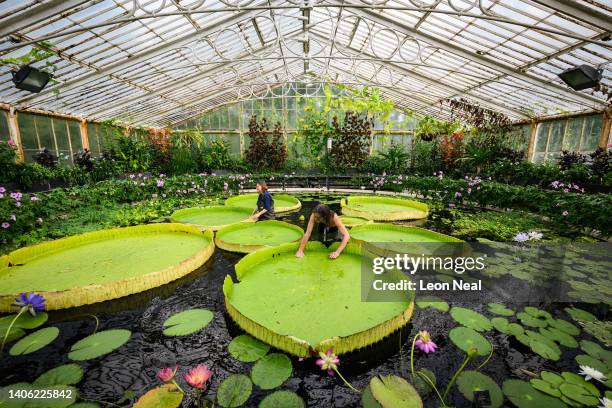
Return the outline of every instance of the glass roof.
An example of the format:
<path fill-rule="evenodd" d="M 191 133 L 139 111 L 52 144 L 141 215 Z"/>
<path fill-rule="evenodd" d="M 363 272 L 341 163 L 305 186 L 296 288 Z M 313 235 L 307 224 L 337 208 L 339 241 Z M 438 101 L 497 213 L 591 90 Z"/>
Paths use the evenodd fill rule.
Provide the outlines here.
<path fill-rule="evenodd" d="M 518 120 L 563 113 L 600 111 L 610 106 L 604 94 L 588 90 L 576 92 L 566 86 L 556 75 L 566 69 L 584 64 L 603 69 L 602 84 L 612 88 L 612 0 L 344 0 L 30 0 L 6 0 L 0 2 L 0 58 L 17 57 L 27 54 L 33 43 L 48 39 L 57 82 L 36 95 L 13 87 L 10 65 L 0 65 L 0 101 L 22 108 L 34 108 L 97 120 L 114 119 L 145 126 L 174 126 L 224 103 L 282 92 L 283 84 L 297 81 L 310 83 L 333 82 L 355 87 L 376 86 L 399 107 L 445 119 L 451 115 L 445 100 L 459 96 Z M 45 66 L 44 60 L 32 65 Z"/>

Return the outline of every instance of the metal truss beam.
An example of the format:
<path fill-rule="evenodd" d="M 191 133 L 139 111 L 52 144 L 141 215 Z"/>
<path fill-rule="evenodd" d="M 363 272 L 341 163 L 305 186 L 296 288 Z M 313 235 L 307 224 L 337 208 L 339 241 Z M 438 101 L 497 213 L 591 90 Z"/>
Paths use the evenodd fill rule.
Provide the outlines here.
<path fill-rule="evenodd" d="M 532 2 L 579 20 L 591 26 L 594 26 L 607 32 L 612 32 L 612 19 L 607 15 L 585 5 L 572 0 L 531 0 Z"/>

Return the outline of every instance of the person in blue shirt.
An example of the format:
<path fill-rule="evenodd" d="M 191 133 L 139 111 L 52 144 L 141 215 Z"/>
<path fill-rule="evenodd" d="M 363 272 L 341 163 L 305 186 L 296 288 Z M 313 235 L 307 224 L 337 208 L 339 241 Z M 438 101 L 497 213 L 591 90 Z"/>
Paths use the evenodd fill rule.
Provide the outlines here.
<path fill-rule="evenodd" d="M 256 189 L 259 194 L 257 201 L 257 208 L 255 209 L 251 218 L 256 221 L 271 220 L 275 219 L 274 205 L 274 201 L 272 195 L 268 191 L 267 184 L 263 181 L 258 181 L 256 185 Z"/>

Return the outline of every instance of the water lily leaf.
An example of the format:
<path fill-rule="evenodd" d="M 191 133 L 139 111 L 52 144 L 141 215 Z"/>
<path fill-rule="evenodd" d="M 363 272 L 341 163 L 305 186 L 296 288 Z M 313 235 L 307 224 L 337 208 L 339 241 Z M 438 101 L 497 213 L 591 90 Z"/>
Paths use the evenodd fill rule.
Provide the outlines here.
<path fill-rule="evenodd" d="M 598 320 L 594 315 L 584 310 L 577 308 L 571 307 L 573 308 L 566 308 L 564 309 L 574 320 L 578 321 L 593 322 Z"/>
<path fill-rule="evenodd" d="M 535 389 L 545 393 L 554 397 L 560 398 L 562 394 L 560 390 L 548 382 L 541 379 L 534 378 L 530 380 L 530 383 Z"/>
<path fill-rule="evenodd" d="M 580 341 L 580 346 L 582 350 L 591 356 L 600 360 L 604 362 L 608 367 L 612 367 L 612 352 L 604 349 L 598 344 L 591 341 L 585 340 Z"/>
<path fill-rule="evenodd" d="M 560 376 L 554 373 L 547 371 L 542 371 L 540 374 L 541 378 L 545 381 L 552 385 L 553 387 L 558 388 L 565 380 Z"/>
<path fill-rule="evenodd" d="M 215 315 L 212 312 L 206 309 L 191 309 L 175 314 L 166 320 L 163 325 L 164 327 L 163 334 L 167 336 L 182 336 L 189 335 L 198 331 L 208 325 Z"/>
<path fill-rule="evenodd" d="M 13 345 L 9 351 L 9 355 L 15 356 L 29 354 L 39 350 L 49 344 L 57 338 L 59 334 L 59 329 L 56 327 L 47 327 L 34 332 L 19 340 Z"/>
<path fill-rule="evenodd" d="M 592 395 L 598 397 L 600 394 L 598 389 L 591 383 L 587 381 L 581 376 L 577 374 L 570 372 L 564 372 L 561 374 L 567 384 L 568 383 L 579 386 L 585 389 Z"/>
<path fill-rule="evenodd" d="M 460 324 L 478 331 L 486 331 L 491 329 L 492 325 L 488 318 L 479 313 L 469 309 L 458 307 L 453 307 L 450 312 L 451 316 Z"/>
<path fill-rule="evenodd" d="M 511 316 L 515 314 L 516 313 L 512 310 L 506 307 L 505 305 L 497 303 L 489 303 L 488 306 L 488 310 L 492 313 L 502 316 Z"/>
<path fill-rule="evenodd" d="M 48 319 L 48 314 L 45 312 L 39 312 L 34 316 L 28 313 L 22 313 L 13 324 L 13 327 L 17 328 L 26 329 L 34 329 L 39 327 L 45 323 Z M 0 328 L 4 327 L 8 328 L 11 323 L 15 317 L 15 315 L 11 315 L 0 318 Z"/>
<path fill-rule="evenodd" d="M 508 326 L 507 330 L 508 330 L 510 334 L 516 336 L 523 335 L 525 331 L 523 327 L 520 325 L 516 323 L 510 323 Z"/>
<path fill-rule="evenodd" d="M 574 325 L 564 320 L 560 319 L 551 319 L 547 321 L 551 326 L 556 328 L 570 335 L 575 336 L 579 335 L 580 333 L 580 329 Z"/>
<path fill-rule="evenodd" d="M 474 393 L 478 391 L 488 391 L 491 401 L 490 408 L 497 408 L 502 406 L 504 397 L 500 388 L 490 377 L 476 371 L 463 371 L 457 379 L 457 385 L 459 390 L 469 401 L 474 402 Z"/>
<path fill-rule="evenodd" d="M 542 319 L 547 320 L 552 318 L 551 314 L 549 312 L 530 306 L 526 306 L 524 309 L 525 312 L 533 317 L 534 317 L 538 319 Z"/>
<path fill-rule="evenodd" d="M 494 328 L 501 333 L 510 334 L 509 330 L 508 329 L 509 323 L 508 319 L 501 317 L 496 317 L 491 319 L 491 322 Z"/>
<path fill-rule="evenodd" d="M 372 393 L 370 386 L 368 384 L 364 390 L 362 394 L 362 400 L 361 398 L 362 408 L 382 408 L 382 407 L 379 402 L 375 399 Z"/>
<path fill-rule="evenodd" d="M 578 343 L 573 337 L 566 333 L 558 329 L 553 327 L 547 328 L 540 328 L 540 333 L 544 336 L 553 341 L 555 341 L 561 345 L 570 348 L 574 348 L 578 347 Z"/>
<path fill-rule="evenodd" d="M 10 343 L 21 338 L 26 335 L 26 333 L 23 329 L 15 327 L 12 327 L 7 337 L 6 334 L 8 329 L 8 326 L 3 326 L 1 327 L 0 328 L 0 339 L 4 339 L 6 335 L 6 342 L 6 343 Z"/>
<path fill-rule="evenodd" d="M 252 390 L 252 383 L 248 376 L 241 374 L 232 374 L 220 384 L 217 393 L 217 401 L 222 407 L 231 408 L 239 407 L 245 403 L 251 394 Z"/>
<path fill-rule="evenodd" d="M 456 327 L 449 332 L 449 336 L 455 345 L 467 353 L 470 348 L 476 348 L 478 355 L 485 356 L 489 355 L 492 347 L 489 341 L 483 336 L 471 328 L 463 327 Z"/>
<path fill-rule="evenodd" d="M 302 398 L 292 391 L 282 390 L 281 391 L 277 391 L 267 396 L 262 400 L 258 406 L 258 408 L 304 408 L 305 404 Z"/>
<path fill-rule="evenodd" d="M 260 359 L 268 353 L 270 346 L 248 335 L 240 335 L 233 339 L 228 346 L 228 350 L 231 355 L 239 361 L 248 362 L 253 362 Z"/>
<path fill-rule="evenodd" d="M 43 387 L 45 386 L 62 385 L 71 385 L 79 383 L 83 377 L 83 370 L 78 364 L 66 364 L 51 369 L 40 375 L 32 384 Z"/>
<path fill-rule="evenodd" d="M 535 317 L 525 312 L 520 312 L 516 314 L 516 316 L 524 325 L 532 327 L 545 327 L 548 325 L 547 320 L 542 320 Z"/>
<path fill-rule="evenodd" d="M 566 408 L 565 404 L 557 398 L 549 396 L 535 389 L 528 382 L 511 379 L 504 382 L 502 388 L 504 393 L 513 404 L 519 408 Z"/>
<path fill-rule="evenodd" d="M 576 362 L 581 365 L 587 366 L 596 369 L 602 373 L 606 373 L 609 369 L 605 363 L 598 359 L 589 355 L 582 354 L 575 357 Z"/>
<path fill-rule="evenodd" d="M 561 355 L 561 351 L 557 345 L 553 341 L 538 333 L 531 331 L 527 331 L 526 333 L 529 338 L 529 346 L 533 352 L 547 359 L 555 361 L 559 359 Z"/>
<path fill-rule="evenodd" d="M 80 340 L 72 346 L 68 356 L 71 360 L 80 361 L 93 359 L 109 353 L 120 347 L 130 339 L 132 333 L 128 330 L 122 329 L 112 329 L 99 332 Z"/>
<path fill-rule="evenodd" d="M 370 384 L 370 388 L 375 399 L 381 404 L 383 408 L 422 408 L 423 404 L 421 399 L 414 387 L 403 378 L 393 375 L 387 376 L 376 376 L 371 379 Z"/>
<path fill-rule="evenodd" d="M 164 384 L 150 390 L 139 398 L 134 405 L 133 408 L 178 408 L 182 402 L 184 394 L 173 384 Z"/>
<path fill-rule="evenodd" d="M 292 364 L 290 359 L 286 355 L 279 353 L 273 353 L 268 355 L 267 355 L 257 362 L 253 367 L 251 374 L 252 381 L 262 389 L 272 389 L 279 386 L 291 376 L 292 370 Z"/>
<path fill-rule="evenodd" d="M 449 308 L 450 308 L 447 302 L 440 298 L 430 296 L 426 297 L 421 297 L 416 300 L 416 305 L 420 308 L 426 308 L 430 307 L 438 310 L 444 312 L 448 312 Z"/>
<path fill-rule="evenodd" d="M 582 387 L 577 385 L 568 383 L 563 383 L 559 388 L 562 394 L 567 398 L 574 401 L 587 406 L 595 406 L 599 403 L 599 399 L 595 396 L 592 395 L 589 391 Z"/>

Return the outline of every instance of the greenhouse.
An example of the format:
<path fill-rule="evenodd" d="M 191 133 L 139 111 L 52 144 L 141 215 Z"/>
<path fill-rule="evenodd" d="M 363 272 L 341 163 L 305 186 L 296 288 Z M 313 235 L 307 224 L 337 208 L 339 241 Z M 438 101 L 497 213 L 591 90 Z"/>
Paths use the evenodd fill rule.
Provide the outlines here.
<path fill-rule="evenodd" d="M 0 407 L 15 408 L 236 408 L 362 407 L 367 408 L 612 408 L 612 2 L 605 0 L 4 0 L 0 1 Z"/>

